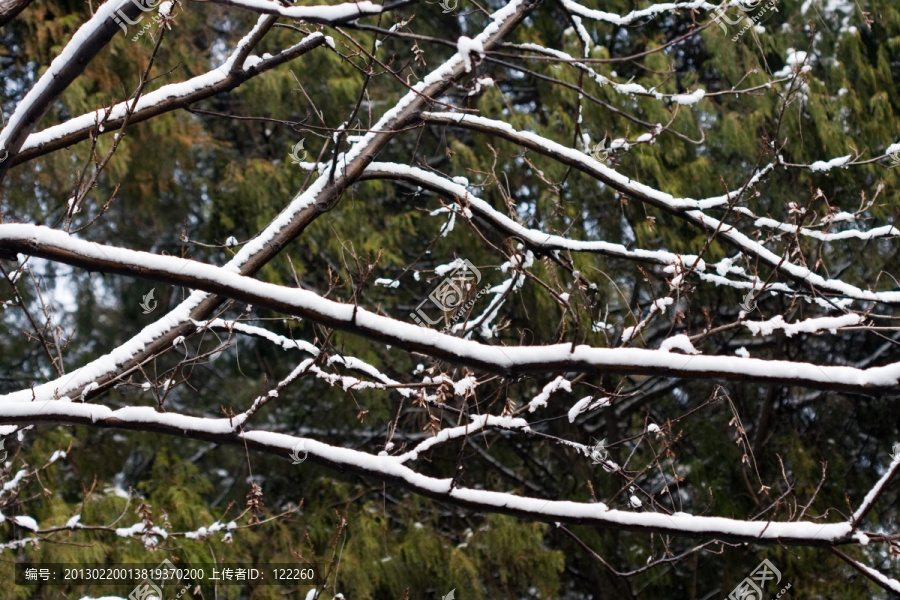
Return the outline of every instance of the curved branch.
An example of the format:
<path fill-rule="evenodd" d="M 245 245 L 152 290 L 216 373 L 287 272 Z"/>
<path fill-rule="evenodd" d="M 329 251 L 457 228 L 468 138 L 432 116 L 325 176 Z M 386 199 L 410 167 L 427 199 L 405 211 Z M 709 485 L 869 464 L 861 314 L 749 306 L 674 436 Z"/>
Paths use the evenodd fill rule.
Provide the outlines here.
<path fill-rule="evenodd" d="M 345 190 L 356 181 L 364 169 L 395 135 L 414 121 L 417 114 L 466 74 L 463 57 L 457 52 L 418 83 L 378 120 L 370 132 L 356 141 L 348 151 L 340 156 L 334 177 L 323 176 L 294 198 L 284 210 L 234 256 L 225 268 L 246 275 L 254 274 L 277 255 L 286 244 L 302 233 L 308 225 L 335 205 Z M 104 392 L 116 382 L 161 352 L 168 350 L 178 336 L 188 336 L 195 330 L 191 320 L 206 320 L 225 299 L 196 291 L 168 313 L 108 354 L 46 385 L 60 393 L 90 399 Z M 493 14 L 487 26 L 475 39 L 486 49 L 493 47 L 511 31 L 536 7 L 540 0 L 513 0 Z"/>
<path fill-rule="evenodd" d="M 666 266 L 676 264 L 690 265 L 703 270 L 703 261 L 695 255 L 682 255 L 662 250 L 658 251 L 641 249 L 631 250 L 620 244 L 601 241 L 582 241 L 527 228 L 493 208 L 490 204 L 470 194 L 465 187 L 432 172 L 395 163 L 373 163 L 366 168 L 361 179 L 387 179 L 404 180 L 453 198 L 459 205 L 470 209 L 498 230 L 512 237 L 520 239 L 532 248 L 545 251 L 562 250 L 590 253 Z"/>
<path fill-rule="evenodd" d="M 79 28 L 59 55 L 54 59 L 49 67 L 16 107 L 7 124 L 0 133 L 0 153 L 7 157 L 15 157 L 26 138 L 57 98 L 84 70 L 91 61 L 119 30 L 120 26 L 115 19 L 119 15 L 131 19 L 140 13 L 139 3 L 128 0 L 110 0 L 98 8 L 91 19 Z M 5 160 L 0 165 L 0 183 L 13 162 Z"/>
<path fill-rule="evenodd" d="M 689 198 L 678 198 L 631 179 L 585 154 L 528 131 L 517 131 L 507 123 L 481 117 L 456 113 L 425 113 L 420 114 L 424 122 L 462 127 L 493 135 L 557 160 L 561 163 L 579 170 L 595 178 L 616 190 L 648 203 L 688 222 L 707 232 L 721 237 L 740 251 L 775 269 L 799 284 L 812 289 L 817 287 L 832 293 L 859 300 L 883 302 L 889 304 L 900 304 L 900 291 L 868 291 L 839 280 L 827 279 L 772 252 L 731 226 L 705 214 L 703 210 L 728 204 L 740 195 L 736 192 L 701 200 Z M 761 170 L 744 188 L 749 187 L 764 174 Z"/>
<path fill-rule="evenodd" d="M 258 34 L 270 17 L 262 17 L 259 24 L 240 42 L 231 56 L 221 67 L 185 81 L 164 86 L 141 97 L 129 118 L 129 123 L 137 123 L 180 108 L 185 108 L 199 101 L 236 88 L 253 77 L 286 63 L 326 43 L 326 36 L 319 32 L 311 34 L 295 45 L 274 56 L 259 61 L 244 68 L 246 56 Z M 100 134 L 116 131 L 124 121 L 130 107 L 128 103 L 122 102 L 109 109 L 102 109 L 82 115 L 28 136 L 20 151 L 11 162 L 15 165 L 72 145 L 89 138 L 99 122 L 102 126 Z"/>
<path fill-rule="evenodd" d="M 365 16 L 381 14 L 392 8 L 411 3 L 405 2 L 389 7 L 376 4 L 368 0 L 330 5 L 298 6 L 287 6 L 267 0 L 207 0 L 220 4 L 228 5 L 258 13 L 277 16 L 323 24 L 338 24 L 357 19 Z"/>
<path fill-rule="evenodd" d="M 378 456 L 309 439 L 269 431 L 255 430 L 235 433 L 229 419 L 195 417 L 173 413 L 160 413 L 149 407 L 130 407 L 114 410 L 102 405 L 49 401 L 44 403 L 14 402 L 0 404 L 0 423 L 54 422 L 153 432 L 239 446 L 287 458 L 297 446 L 307 453 L 308 460 L 339 471 L 348 471 L 401 485 L 418 494 L 473 510 L 502 513 L 532 520 L 586 524 L 613 529 L 694 538 L 710 538 L 733 542 L 814 546 L 854 543 L 849 523 L 745 521 L 728 518 L 615 510 L 604 504 L 553 500 L 455 486 L 452 479 L 439 479 L 423 475 L 407 467 L 394 456 Z"/>
<path fill-rule="evenodd" d="M 170 256 L 162 256 L 78 240 L 61 231 L 25 224 L 0 224 L 0 248 L 84 268 L 197 289 L 311 320 L 324 326 L 345 331 L 383 343 L 512 378 L 529 373 L 576 371 L 583 372 L 667 376 L 800 385 L 843 392 L 875 395 L 900 392 L 900 363 L 862 369 L 840 366 L 822 366 L 806 363 L 724 356 L 683 355 L 666 351 L 631 348 L 595 348 L 583 345 L 561 344 L 542 346 L 493 346 L 458 338 L 377 314 L 355 305 L 328 300 L 308 290 L 282 287 L 237 274 L 233 270 Z M 40 390 L 44 397 L 55 397 L 58 387 L 48 390 L 52 383 L 6 396 L 31 399 Z"/>

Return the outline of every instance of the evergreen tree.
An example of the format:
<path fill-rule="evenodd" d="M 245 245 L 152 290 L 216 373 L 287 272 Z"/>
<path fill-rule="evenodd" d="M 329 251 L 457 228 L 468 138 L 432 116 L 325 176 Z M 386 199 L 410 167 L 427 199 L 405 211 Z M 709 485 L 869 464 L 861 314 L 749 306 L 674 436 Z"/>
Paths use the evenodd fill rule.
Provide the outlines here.
<path fill-rule="evenodd" d="M 898 357 L 896 220 L 900 140 L 900 7 L 888 2 L 746 1 L 722 4 L 643 1 L 293 4 L 250 0 L 80 3 L 0 1 L 0 73 L 3 77 L 0 183 L 0 386 L 0 579 L 12 583 L 16 564 L 316 565 L 317 579 L 280 585 L 190 583 L 182 598 L 449 598 L 492 598 L 744 597 L 756 585 L 776 596 L 866 598 L 898 591 L 896 513 Z M 0 587 L 0 598 L 127 597 L 136 584 L 21 582 Z M 766 563 L 778 574 L 753 580 Z"/>

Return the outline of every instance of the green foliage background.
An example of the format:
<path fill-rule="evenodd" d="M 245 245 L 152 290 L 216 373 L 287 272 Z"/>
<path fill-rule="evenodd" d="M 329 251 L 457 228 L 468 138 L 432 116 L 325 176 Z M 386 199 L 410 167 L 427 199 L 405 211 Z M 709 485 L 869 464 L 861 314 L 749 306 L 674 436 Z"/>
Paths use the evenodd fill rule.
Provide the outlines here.
<path fill-rule="evenodd" d="M 265 506 L 261 525 L 242 518 L 232 540 L 167 538 L 155 550 L 107 531 L 64 531 L 22 548 L 0 550 L 0 580 L 11 581 L 14 562 L 158 562 L 168 555 L 190 563 L 319 561 L 333 589 L 349 598 L 438 598 L 454 587 L 458 598 L 723 597 L 764 557 L 779 565 L 796 598 L 869 598 L 879 593 L 830 553 L 809 549 L 726 546 L 625 578 L 617 577 L 557 526 L 463 511 L 378 483 L 275 457 L 147 434 L 44 425 L 26 432 L 0 473 L 2 483 L 24 463 L 41 465 L 56 448 L 69 454 L 24 484 L 4 515 L 29 514 L 44 527 L 61 526 L 76 513 L 83 524 L 131 526 L 142 502 L 168 531 L 188 531 L 238 517 L 253 480 L 263 487 Z M 878 157 L 900 132 L 900 4 L 863 0 L 846 13 L 826 11 L 820 2 L 782 1 L 755 31 L 734 42 L 715 25 L 641 61 L 593 64 L 604 76 L 673 94 L 704 88 L 708 96 L 691 107 L 623 95 L 581 77 L 574 67 L 520 60 L 527 69 L 572 84 L 647 123 L 672 123 L 670 132 L 615 156 L 618 171 L 672 195 L 702 198 L 742 187 L 753 169 L 774 159 L 773 140 L 785 162 L 798 165 L 849 154 Z M 207 111 L 268 119 L 238 121 L 180 110 L 131 126 L 79 220 L 86 224 L 114 193 L 109 212 L 82 234 L 95 241 L 223 264 L 232 253 L 225 239 L 249 240 L 313 179 L 286 159 L 301 136 L 311 157 L 331 155 L 330 134 L 312 126 L 338 127 L 357 102 L 364 79 L 348 35 L 372 49 L 374 33 L 328 29 L 342 55 L 323 47 L 198 106 Z M 801 506 L 814 494 L 826 461 L 829 473 L 807 515 L 829 521 L 858 502 L 899 433 L 893 398 L 861 398 L 782 387 L 683 381 L 629 406 L 598 411 L 572 425 L 564 418 L 569 405 L 552 403 L 545 431 L 589 443 L 607 437 L 621 463 L 649 420 L 662 424 L 717 395 L 719 400 L 636 448 L 628 468 L 639 471 L 664 451 L 663 468 L 684 479 L 665 501 L 680 511 L 742 518 L 763 511 L 785 490 L 779 458 Z M 373 181 L 356 185 L 257 276 L 274 284 L 303 285 L 348 303 L 359 293 L 365 306 L 402 319 L 435 285 L 434 267 L 464 256 L 480 267 L 491 284 L 501 282 L 504 257 L 462 220 L 442 238 L 443 217 L 429 216 L 442 199 L 407 185 Z M 377 159 L 424 166 L 466 178 L 483 199 L 534 228 L 586 239 L 697 254 L 707 237 L 669 214 L 634 201 L 565 166 L 482 134 L 429 126 L 402 134 Z M 565 341 L 610 347 L 648 302 L 669 292 L 664 273 L 585 253 L 570 260 L 597 288 L 576 288 L 559 265 L 541 256 L 532 271 L 559 293 L 569 293 L 573 311 L 564 312 L 548 290 L 530 283 L 505 304 L 500 341 L 538 344 Z M 485 62 L 444 100 L 578 148 L 577 137 L 635 139 L 648 129 L 545 79 Z M 139 300 L 152 287 L 149 283 L 48 265 L 43 285 L 66 288 L 54 317 L 67 333 L 66 370 L 83 365 L 133 336 L 161 313 L 142 315 Z M 166 406 L 199 415 L 241 410 L 297 365 L 297 355 L 254 339 L 239 339 L 221 356 L 185 371 L 178 348 L 154 362 L 150 379 L 176 378 Z M 301 379 L 256 417 L 254 425 L 284 432 L 314 431 L 321 439 L 376 452 L 384 447 L 387 425 L 398 413 L 399 395 L 372 391 L 345 393 L 313 379 Z M 534 440 L 524 443 L 492 438 L 490 454 L 517 475 L 508 478 L 469 449 L 463 484 L 531 495 L 521 480 L 534 481 L 546 496 L 628 507 L 620 483 L 571 449 Z M 776 167 L 745 204 L 757 214 L 788 221 L 791 201 L 824 215 L 832 206 L 851 212 L 867 199 L 878 198 L 864 215 L 872 227 L 896 222 L 898 175 L 882 161 L 824 173 Z M 89 15 L 84 2 L 37 0 L 0 33 L 5 116 Z M 188 3 L 178 10 L 177 24 L 162 44 L 150 89 L 195 76 L 219 65 L 256 16 L 212 3 Z M 75 176 L 90 154 L 88 141 L 12 169 L 1 193 L 6 220 L 56 225 L 64 214 Z M 134 89 L 152 46 L 146 34 L 136 42 L 118 35 L 43 119 L 42 128 L 121 99 Z M 805 240 L 800 250 L 814 270 L 826 276 L 831 267 L 853 285 L 896 288 L 888 274 L 897 263 L 896 244 L 880 241 L 822 244 Z M 597 59 L 628 56 L 671 41 L 705 17 L 687 10 L 621 27 L 584 20 Z M 53 378 L 54 372 L 16 306 L 6 305 L 0 335 L 0 385 L 5 393 Z M 570 530 L 612 567 L 622 572 L 695 546 L 695 541 L 574 526 Z M 752 347 L 755 356 L 849 365 L 870 355 L 885 339 L 861 332 L 853 336 L 780 340 Z M 406 31 L 451 40 L 480 29 L 485 17 L 464 1 L 461 16 L 424 2 L 380 19 L 382 28 L 415 14 Z M 545 2 L 507 40 L 554 47 L 580 57 L 582 45 L 559 3 Z M 738 292 L 699 283 L 673 332 L 695 333 L 739 304 Z M 417 359 L 342 333 L 327 337 L 331 349 L 369 361 L 393 377 L 409 381 Z M 376 55 L 416 81 L 450 55 L 450 47 L 419 41 L 424 60 L 416 63 L 411 40 L 384 39 Z M 755 472 L 740 461 L 744 450 L 733 442 L 735 413 L 750 429 L 767 403 L 773 411 Z M 370 125 L 406 91 L 394 77 L 380 74 L 369 85 L 358 124 Z M 285 336 L 323 341 L 327 334 L 308 323 L 236 305 L 225 316 L 246 315 Z M 495 415 L 507 397 L 521 406 L 547 383 L 540 378 L 485 386 Z M 5 586 L 0 598 L 79 597 L 108 589 Z M 812 69 L 801 77 L 765 87 L 786 60 L 789 48 L 810 52 Z M 137 375 L 101 400 L 111 405 L 156 403 Z M 275 28 L 254 53 L 275 53 L 303 37 L 296 29 Z M 891 490 L 872 516 L 873 526 L 896 531 L 897 493 Z M 205 598 L 282 598 L 274 588 L 226 587 Z M 760 311 L 802 319 L 807 307 L 777 296 L 766 300 Z M 403 405 L 399 429 L 419 433 L 428 421 L 426 410 Z M 585 6 L 622 15 L 646 3 L 586 0 Z M 450 476 L 455 464 L 436 456 L 415 466 L 430 475 Z M 706 341 L 706 353 L 731 353 L 744 341 L 723 335 Z M 886 553 L 853 550 L 885 573 L 899 574 Z M 644 380 L 596 376 L 582 383 L 604 390 Z M 156 286 L 161 311 L 173 307 L 187 291 Z M 29 535 L 8 520 L 0 526 L 0 543 Z M 498 85 L 468 96 L 475 75 L 490 75 Z M 733 253 L 716 240 L 703 257 L 710 264 Z M 212 348 L 215 338 L 191 339 L 191 354 Z M 510 253 L 515 246 L 481 227 L 488 240 Z M 399 289 L 372 286 L 376 277 L 398 278 Z M 112 491 L 117 485 L 136 494 L 129 502 Z M 768 514 L 789 519 L 790 502 Z M 648 472 L 640 482 L 652 486 L 662 474 Z M 591 329 L 598 320 L 611 324 L 611 331 Z M 712 95 L 739 87 L 751 93 Z M 878 362 L 898 359 L 892 348 Z"/>

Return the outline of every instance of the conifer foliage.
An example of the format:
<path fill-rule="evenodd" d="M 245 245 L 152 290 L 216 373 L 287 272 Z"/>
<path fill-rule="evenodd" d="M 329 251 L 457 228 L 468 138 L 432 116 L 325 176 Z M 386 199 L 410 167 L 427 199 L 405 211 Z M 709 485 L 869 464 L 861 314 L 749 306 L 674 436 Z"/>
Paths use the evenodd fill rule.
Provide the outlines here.
<path fill-rule="evenodd" d="M 727 0 L 718 6 L 703 0 L 429 0 L 389 2 L 110 0 L 100 3 L 0 0 L 0 319 L 0 579 L 12 582 L 15 563 L 317 563 L 316 586 L 190 585 L 182 598 L 534 598 L 824 596 L 859 599 L 900 592 L 897 473 L 900 469 L 899 229 L 900 149 L 900 6 L 886 0 Z M 0 588 L 0 598 L 127 596 L 129 590 L 36 582 Z"/>

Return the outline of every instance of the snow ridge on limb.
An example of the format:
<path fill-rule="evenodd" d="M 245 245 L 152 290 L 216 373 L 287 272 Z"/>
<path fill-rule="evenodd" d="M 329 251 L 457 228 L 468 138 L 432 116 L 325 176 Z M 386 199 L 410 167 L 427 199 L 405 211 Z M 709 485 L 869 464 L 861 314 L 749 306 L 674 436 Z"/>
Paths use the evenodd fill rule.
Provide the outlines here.
<path fill-rule="evenodd" d="M 13 162 L 7 159 L 16 155 L 25 139 L 57 98 L 83 71 L 90 62 L 121 28 L 112 17 L 116 12 L 131 19 L 141 12 L 137 3 L 130 0 L 110 0 L 98 7 L 91 19 L 79 28 L 57 57 L 53 60 L 48 68 L 17 105 L 5 127 L 0 132 L 0 154 L 8 153 L 9 157 L 0 164 L 0 182 Z"/>
<path fill-rule="evenodd" d="M 493 346 L 455 337 L 374 313 L 356 305 L 328 300 L 311 291 L 278 286 L 241 275 L 226 267 L 219 267 L 171 256 L 162 256 L 83 241 L 57 230 L 26 224 L 0 224 L 0 247 L 88 269 L 120 274 L 194 288 L 312 320 L 318 323 L 399 347 L 506 376 L 536 372 L 577 371 L 787 383 L 823 389 L 866 394 L 894 393 L 900 389 L 900 363 L 864 369 L 841 366 L 821 366 L 807 363 L 726 356 L 686 356 L 663 351 L 632 348 L 595 348 L 583 345 L 561 344 L 542 346 L 537 354 L 532 346 Z M 39 393 L 44 398 L 56 397 L 58 388 L 53 382 L 4 396 L 0 399 L 29 401 Z"/>
<path fill-rule="evenodd" d="M 607 504 L 552 500 L 454 486 L 452 479 L 438 479 L 421 474 L 404 465 L 399 457 L 374 455 L 356 450 L 334 446 L 314 440 L 275 432 L 256 430 L 235 432 L 229 418 L 202 418 L 168 412 L 158 412 L 150 407 L 132 407 L 115 410 L 102 405 L 49 401 L 45 403 L 22 402 L 0 404 L 0 422 L 48 422 L 81 423 L 132 430 L 157 432 L 243 446 L 285 457 L 301 442 L 310 461 L 400 484 L 419 494 L 476 510 L 489 510 L 542 521 L 577 523 L 640 532 L 655 532 L 684 537 L 721 539 L 727 541 L 793 545 L 826 545 L 860 542 L 851 536 L 851 523 L 747 521 L 720 517 L 698 516 L 681 513 L 632 512 L 608 508 Z M 511 420 L 507 425 L 518 429 L 520 420 Z"/>
<path fill-rule="evenodd" d="M 887 485 L 896 475 L 900 468 L 900 453 L 893 460 L 887 471 L 879 480 L 868 493 L 858 508 L 854 513 L 850 521 L 855 530 L 866 515 L 872 508 L 884 490 Z"/>
<path fill-rule="evenodd" d="M 241 40 L 226 62 L 218 68 L 180 83 L 169 84 L 141 96 L 129 117 L 129 123 L 137 123 L 176 109 L 186 107 L 201 100 L 236 88 L 253 77 L 294 59 L 325 43 L 325 35 L 319 32 L 312 33 L 296 44 L 274 56 L 261 59 L 250 68 L 245 69 L 235 60 L 251 48 L 249 44 L 270 18 L 262 17 L 256 27 Z M 18 164 L 53 151 L 70 146 L 89 137 L 90 133 L 99 122 L 102 126 L 101 134 L 115 131 L 122 123 L 133 103 L 122 102 L 113 106 L 111 110 L 101 109 L 87 113 L 29 135 L 12 164 Z"/>
<path fill-rule="evenodd" d="M 340 197 L 341 191 L 355 181 L 364 168 L 400 129 L 428 104 L 428 98 L 438 96 L 458 78 L 464 75 L 461 57 L 456 53 L 419 82 L 378 120 L 367 135 L 360 137 L 337 162 L 337 173 L 318 178 L 310 187 L 293 198 L 286 208 L 249 243 L 244 245 L 223 268 L 250 276 L 273 258 L 283 247 Z M 52 398 L 69 394 L 80 395 L 83 387 L 96 382 L 101 384 L 86 395 L 87 400 L 101 393 L 116 380 L 130 372 L 139 364 L 171 346 L 172 341 L 181 335 L 193 333 L 191 319 L 206 320 L 223 299 L 198 291 L 193 293 L 168 313 L 107 354 L 45 385 L 53 391 Z M 528 0 L 513 0 L 491 15 L 491 21 L 476 38 L 486 48 L 491 47 L 519 24 L 535 5 Z"/>
<path fill-rule="evenodd" d="M 887 576 L 876 570 L 853 559 L 837 548 L 831 547 L 830 551 L 855 568 L 868 578 L 886 590 L 896 594 L 900 595 L 900 581 Z"/>
<path fill-rule="evenodd" d="M 769 335 L 776 330 L 783 330 L 788 338 L 799 333 L 817 333 L 824 330 L 829 330 L 834 332 L 839 328 L 853 326 L 862 324 L 865 319 L 860 315 L 851 313 L 835 317 L 823 317 L 808 319 L 794 323 L 787 323 L 781 314 L 767 321 L 744 321 L 743 324 L 755 335 Z"/>
<path fill-rule="evenodd" d="M 499 417 L 491 415 L 479 415 L 472 418 L 472 422 L 465 425 L 444 429 L 435 435 L 421 442 L 414 448 L 401 455 L 390 457 L 402 463 L 417 460 L 420 454 L 430 449 L 455 439 L 468 436 L 489 428 L 500 428 L 508 430 L 530 431 L 530 427 L 527 421 L 521 418 L 505 417 Z"/>
<path fill-rule="evenodd" d="M 390 8 L 366 0 L 330 5 L 296 6 L 287 6 L 268 0 L 211 0 L 211 1 L 259 13 L 325 24 L 338 24 L 357 19 L 364 16 L 381 14 Z"/>
<path fill-rule="evenodd" d="M 900 236 L 900 230 L 892 226 L 888 225 L 877 227 L 867 231 L 852 229 L 835 232 L 823 232 L 805 227 L 799 228 L 795 225 L 781 222 L 765 217 L 760 217 L 753 224 L 757 227 L 766 227 L 787 233 L 794 233 L 824 241 L 839 241 L 848 239 L 869 240 L 888 237 Z"/>
<path fill-rule="evenodd" d="M 609 23 L 620 26 L 628 25 L 639 19 L 655 16 L 664 13 L 685 9 L 689 11 L 700 9 L 711 11 L 717 7 L 703 0 L 693 0 L 689 2 L 655 4 L 645 9 L 636 10 L 624 15 L 619 15 L 600 10 L 589 9 L 571 0 L 563 0 L 562 4 L 566 9 L 579 16 Z"/>
<path fill-rule="evenodd" d="M 546 250 L 566 250 L 602 254 L 607 256 L 663 265 L 682 264 L 701 270 L 705 268 L 703 261 L 694 255 L 682 255 L 661 250 L 627 249 L 624 245 L 602 241 L 582 241 L 527 228 L 495 209 L 487 202 L 473 195 L 463 186 L 437 174 L 420 168 L 393 163 L 374 162 L 367 167 L 362 179 L 372 178 L 383 179 L 397 179 L 412 182 L 440 193 L 452 196 L 460 206 L 468 208 L 504 233 L 521 239 L 530 246 Z"/>
<path fill-rule="evenodd" d="M 840 280 L 827 279 L 805 267 L 793 263 L 737 230 L 735 226 L 727 224 L 707 215 L 703 209 L 726 205 L 738 196 L 738 192 L 731 192 L 722 196 L 700 200 L 689 198 L 677 198 L 669 194 L 632 180 L 588 155 L 528 131 L 519 131 L 506 122 L 459 113 L 437 113 L 423 112 L 420 117 L 427 122 L 458 126 L 492 134 L 572 166 L 592 176 L 620 192 L 625 193 L 684 219 L 707 233 L 714 233 L 742 252 L 783 273 L 795 281 L 809 288 L 816 288 L 857 300 L 882 302 L 888 304 L 900 304 L 900 291 L 875 291 L 865 290 Z"/>

